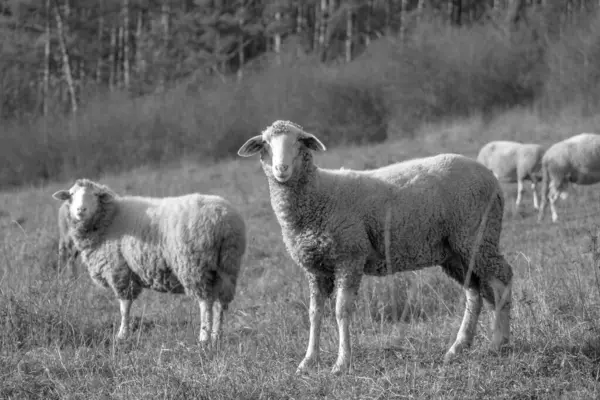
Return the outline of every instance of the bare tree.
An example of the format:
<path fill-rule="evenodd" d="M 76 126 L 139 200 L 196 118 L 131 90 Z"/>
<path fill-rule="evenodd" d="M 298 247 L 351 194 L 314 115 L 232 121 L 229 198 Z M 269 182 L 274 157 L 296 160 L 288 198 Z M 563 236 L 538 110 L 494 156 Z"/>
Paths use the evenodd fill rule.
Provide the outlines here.
<path fill-rule="evenodd" d="M 60 45 L 62 56 L 64 74 L 68 89 L 71 103 L 71 108 L 73 113 L 76 113 L 78 108 L 76 93 L 70 63 L 69 53 L 66 45 L 65 28 L 63 25 L 63 19 L 59 7 L 58 0 L 54 0 L 54 13 L 57 25 L 59 45 Z"/>
<path fill-rule="evenodd" d="M 44 61 L 43 84 L 43 115 L 46 116 L 48 115 L 48 106 L 50 94 L 49 92 L 50 88 L 50 65 L 51 43 L 51 5 L 50 0 L 46 0 L 45 9 L 46 7 L 46 13 L 45 30 L 46 38 L 44 48 Z"/>
<path fill-rule="evenodd" d="M 352 7 L 347 7 L 346 12 L 346 28 L 345 51 L 345 58 L 346 62 L 352 61 L 352 55 L 353 33 L 353 24 L 354 12 Z"/>
<path fill-rule="evenodd" d="M 123 0 L 122 10 L 123 18 L 123 80 L 126 90 L 129 90 L 130 86 L 130 56 L 129 23 L 129 0 Z"/>

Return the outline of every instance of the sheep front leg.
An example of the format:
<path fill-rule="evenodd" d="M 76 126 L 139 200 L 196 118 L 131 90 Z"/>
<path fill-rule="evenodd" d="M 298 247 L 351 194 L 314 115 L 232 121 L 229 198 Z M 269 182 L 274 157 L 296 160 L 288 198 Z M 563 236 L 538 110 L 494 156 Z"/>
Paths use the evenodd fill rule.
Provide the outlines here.
<path fill-rule="evenodd" d="M 340 374 L 348 370 L 350 366 L 351 356 L 350 322 L 362 275 L 361 268 L 364 263 L 358 264 L 346 264 L 336 270 L 336 318 L 338 327 L 339 343 L 337 360 L 332 369 L 332 374 Z"/>
<path fill-rule="evenodd" d="M 199 343 L 203 344 L 208 342 L 210 338 L 212 322 L 213 318 L 213 301 L 208 299 L 199 299 L 199 303 L 201 318 L 201 323 L 199 337 Z"/>
<path fill-rule="evenodd" d="M 212 328 L 211 339 L 213 343 L 217 343 L 221 336 L 222 328 L 224 317 L 224 311 L 225 307 L 221 300 L 216 300 L 213 305 L 213 323 Z"/>
<path fill-rule="evenodd" d="M 121 319 L 120 326 L 119 330 L 116 336 L 117 340 L 125 340 L 129 336 L 130 328 L 130 314 L 131 306 L 134 300 L 123 299 L 119 299 Z"/>
<path fill-rule="evenodd" d="M 308 347 L 304 358 L 297 368 L 296 373 L 301 373 L 305 372 L 309 369 L 318 364 L 319 360 L 320 344 L 320 334 L 322 317 L 325 299 L 330 296 L 333 290 L 333 279 L 329 277 L 317 276 L 315 274 L 307 273 L 309 284 L 310 295 L 309 314 L 310 326 Z"/>

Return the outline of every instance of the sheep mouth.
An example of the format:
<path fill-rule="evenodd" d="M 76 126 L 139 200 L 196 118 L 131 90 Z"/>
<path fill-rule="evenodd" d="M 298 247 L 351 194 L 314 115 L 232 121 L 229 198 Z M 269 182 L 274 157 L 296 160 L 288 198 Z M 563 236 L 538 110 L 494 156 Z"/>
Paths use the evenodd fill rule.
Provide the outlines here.
<path fill-rule="evenodd" d="M 287 182 L 290 179 L 291 175 L 290 173 L 273 173 L 274 177 L 278 182 L 283 183 Z"/>

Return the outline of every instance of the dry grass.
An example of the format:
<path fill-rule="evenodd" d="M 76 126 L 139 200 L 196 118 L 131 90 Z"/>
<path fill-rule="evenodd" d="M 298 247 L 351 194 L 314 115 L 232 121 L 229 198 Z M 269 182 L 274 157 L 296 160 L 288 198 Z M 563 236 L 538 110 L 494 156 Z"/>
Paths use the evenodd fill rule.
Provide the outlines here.
<path fill-rule="evenodd" d="M 529 196 L 524 199 L 524 213 L 514 211 L 515 187 L 507 186 L 507 207 L 501 247 L 515 271 L 511 346 L 507 354 L 497 355 L 488 350 L 490 335 L 487 312 L 483 314 L 473 347 L 447 368 L 442 365 L 443 354 L 455 339 L 464 305 L 463 292 L 436 267 L 383 279 L 364 279 L 352 325 L 353 349 L 352 373 L 338 378 L 328 375 L 337 353 L 337 332 L 331 302 L 327 303 L 322 336 L 322 363 L 319 371 L 299 378 L 293 374 L 305 351 L 308 338 L 308 287 L 301 269 L 293 264 L 283 246 L 279 227 L 271 209 L 266 181 L 256 159 L 237 159 L 206 167 L 188 161 L 168 168 L 142 168 L 123 175 L 102 177 L 102 181 L 122 193 L 163 196 L 195 191 L 225 195 L 243 212 L 249 227 L 249 248 L 235 299 L 226 318 L 223 346 L 213 350 L 201 349 L 196 342 L 199 326 L 198 305 L 185 297 L 145 292 L 133 307 L 135 321 L 132 340 L 118 346 L 112 339 L 118 327 L 118 304 L 111 292 L 95 287 L 85 272 L 73 282 L 55 272 L 58 204 L 50 195 L 72 181 L 0 194 L 0 290 L 0 398 L 91 399 L 193 398 L 197 399 L 402 398 L 482 399 L 487 398 L 585 399 L 598 397 L 600 388 L 600 287 L 593 239 L 597 236 L 600 207 L 597 202 L 599 187 L 577 188 L 577 194 L 559 206 L 564 224 L 536 223 Z M 481 145 L 491 137 L 537 139 L 544 143 L 564 137 L 562 132 L 547 130 L 549 124 L 526 112 L 514 112 L 488 124 L 476 119 L 423 129 L 418 140 L 394 141 L 379 145 L 342 148 L 319 155 L 316 161 L 322 166 L 357 168 L 373 167 L 416 156 L 452 151 L 474 156 Z M 573 131 L 595 126 L 595 120 L 582 120 Z M 394 325 L 392 310 L 407 310 Z"/>

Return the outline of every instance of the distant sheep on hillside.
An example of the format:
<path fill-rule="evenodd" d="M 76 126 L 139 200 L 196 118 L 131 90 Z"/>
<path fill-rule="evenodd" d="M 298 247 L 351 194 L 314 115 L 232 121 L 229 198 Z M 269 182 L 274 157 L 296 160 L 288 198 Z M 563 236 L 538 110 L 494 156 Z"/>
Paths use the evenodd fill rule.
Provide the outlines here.
<path fill-rule="evenodd" d="M 54 198 L 67 203 L 69 234 L 82 257 L 94 282 L 103 287 L 112 289 L 120 302 L 121 322 L 116 339 L 124 339 L 129 336 L 130 306 L 144 288 L 178 294 L 185 293 L 198 299 L 201 313 L 200 342 L 216 341 L 221 333 L 224 312 L 234 297 L 241 264 L 246 247 L 246 229 L 244 220 L 228 201 L 218 196 L 193 194 L 176 197 L 154 198 L 134 196 L 119 196 L 106 186 L 86 179 L 80 179 L 68 190 L 62 190 L 53 194 Z"/>
<path fill-rule="evenodd" d="M 553 223 L 558 220 L 555 202 L 560 198 L 564 200 L 568 195 L 567 191 L 569 183 L 581 185 L 590 185 L 600 182 L 600 135 L 593 133 L 581 133 L 554 144 L 547 150 L 542 159 L 542 195 L 541 204 L 538 216 L 538 221 L 542 222 L 548 199 L 550 202 L 550 206 Z"/>
<path fill-rule="evenodd" d="M 517 192 L 516 207 L 519 208 L 522 200 L 522 196 L 525 190 L 524 185 L 524 180 L 530 180 L 533 197 L 533 205 L 536 210 L 539 209 L 537 191 L 537 184 L 541 178 L 540 174 L 541 164 L 541 160 L 544 153 L 544 149 L 541 145 L 529 143 L 522 143 L 511 141 L 492 141 L 483 146 L 478 155 L 477 160 L 491 170 L 500 182 L 513 183 L 518 183 Z"/>
<path fill-rule="evenodd" d="M 299 125 L 288 121 L 276 121 L 259 135 L 252 137 L 239 149 L 238 154 L 245 157 L 260 153 L 260 160 L 270 188 L 271 204 L 281 227 L 284 243 L 293 260 L 307 271 L 310 288 L 310 330 L 307 352 L 296 372 L 301 372 L 318 363 L 321 321 L 325 299 L 336 290 L 336 313 L 339 335 L 338 358 L 331 372 L 338 374 L 350 366 L 350 344 L 349 321 L 353 305 L 363 275 L 384 276 L 398 272 L 440 265 L 443 271 L 465 287 L 466 308 L 456 340 L 445 356 L 446 362 L 472 342 L 483 300 L 496 306 L 492 345 L 496 349 L 509 342 L 510 333 L 509 322 L 511 295 L 512 268 L 499 251 L 499 245 L 504 207 L 504 198 L 498 181 L 489 170 L 474 160 L 457 154 L 446 154 L 407 161 L 368 171 L 322 169 L 314 164 L 312 151 L 325 151 L 325 147 L 317 137 L 304 131 Z"/>

